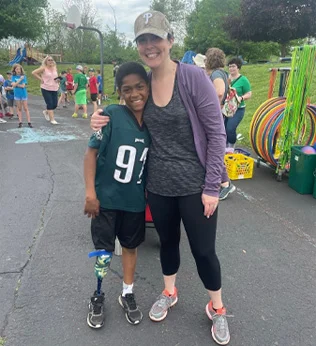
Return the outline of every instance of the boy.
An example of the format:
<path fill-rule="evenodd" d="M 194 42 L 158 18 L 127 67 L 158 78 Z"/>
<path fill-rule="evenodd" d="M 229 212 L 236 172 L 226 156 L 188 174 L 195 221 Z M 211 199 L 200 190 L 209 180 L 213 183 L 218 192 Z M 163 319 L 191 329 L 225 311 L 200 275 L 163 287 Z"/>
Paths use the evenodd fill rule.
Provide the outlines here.
<path fill-rule="evenodd" d="M 72 69 L 70 68 L 67 69 L 66 80 L 67 98 L 68 103 L 70 103 L 71 100 L 73 100 L 73 93 L 74 81 L 72 73 Z"/>
<path fill-rule="evenodd" d="M 101 71 L 99 70 L 97 70 L 97 78 L 98 94 L 98 105 L 101 105 L 102 101 L 102 97 L 103 89 L 102 80 Z"/>
<path fill-rule="evenodd" d="M 93 106 L 93 112 L 96 112 L 97 110 L 97 95 L 98 91 L 97 86 L 97 79 L 95 76 L 95 70 L 92 68 L 90 68 L 89 71 L 89 80 L 90 96 Z"/>
<path fill-rule="evenodd" d="M 136 304 L 133 289 L 133 285 L 137 254 L 137 247 L 144 241 L 145 233 L 145 201 L 143 173 L 150 141 L 149 133 L 142 119 L 143 110 L 148 98 L 149 90 L 147 73 L 141 64 L 130 62 L 122 65 L 117 73 L 118 91 L 121 96 L 126 102 L 126 106 L 116 105 L 111 105 L 103 110 L 111 119 L 110 123 L 91 137 L 84 161 L 84 172 L 86 191 L 86 195 L 84 213 L 92 217 L 91 228 L 92 239 L 96 250 L 104 250 L 109 254 L 97 257 L 94 269 L 98 280 L 102 280 L 106 275 L 115 246 L 115 239 L 117 235 L 122 247 L 123 289 L 118 300 L 124 311 L 128 322 L 135 325 L 141 322 L 143 315 Z M 104 323 L 103 305 L 104 301 L 104 293 L 95 291 L 90 301 L 87 322 L 91 328 L 101 328 Z"/>
<path fill-rule="evenodd" d="M 9 71 L 7 73 L 7 78 L 4 83 L 4 89 L 6 92 L 6 96 L 9 109 L 9 114 L 6 115 L 9 116 L 11 119 L 14 115 L 14 93 L 12 85 L 12 73 L 13 72 Z"/>
<path fill-rule="evenodd" d="M 78 73 L 75 75 L 74 82 L 75 104 L 75 111 L 72 116 L 73 118 L 77 118 L 78 116 L 78 111 L 80 106 L 82 107 L 83 111 L 82 118 L 86 119 L 87 117 L 87 101 L 86 92 L 88 84 L 87 78 L 83 72 L 83 68 L 80 64 L 76 68 L 76 69 Z"/>
<path fill-rule="evenodd" d="M 113 96 L 116 93 L 117 89 L 116 74 L 119 68 L 119 66 L 116 61 L 111 62 L 113 63 L 113 69 L 114 85 L 114 90 L 112 94 Z"/>
<path fill-rule="evenodd" d="M 60 96 L 58 102 L 58 106 L 59 108 L 60 104 L 63 104 L 63 108 L 67 108 L 66 103 L 66 95 L 67 91 L 66 84 L 67 80 L 66 79 L 67 72 L 66 71 L 62 71 L 61 74 L 61 76 L 57 78 L 60 80 L 59 85 Z"/>
<path fill-rule="evenodd" d="M 89 66 L 85 65 L 83 67 L 83 74 L 86 76 L 88 84 L 89 84 L 89 78 L 88 67 Z M 86 89 L 87 99 L 87 105 L 89 102 L 89 93 L 90 93 L 88 88 Z M 81 109 L 82 109 L 82 105 L 81 107 L 78 108 Z"/>
<path fill-rule="evenodd" d="M 0 123 L 6 123 L 7 121 L 2 118 L 4 117 L 6 112 L 5 109 L 7 105 L 5 100 L 2 94 L 4 93 L 3 86 L 3 85 L 5 81 L 4 77 L 0 74 Z"/>

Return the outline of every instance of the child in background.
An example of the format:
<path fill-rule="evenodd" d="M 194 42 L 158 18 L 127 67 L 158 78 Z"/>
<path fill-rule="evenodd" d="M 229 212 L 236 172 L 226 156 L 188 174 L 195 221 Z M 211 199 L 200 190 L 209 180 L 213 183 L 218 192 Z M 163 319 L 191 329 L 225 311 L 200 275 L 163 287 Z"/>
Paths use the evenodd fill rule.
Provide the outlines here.
<path fill-rule="evenodd" d="M 117 235 L 122 247 L 123 285 L 118 301 L 125 313 L 125 317 L 129 323 L 135 325 L 141 322 L 143 315 L 136 304 L 133 287 L 137 256 L 137 247 L 144 241 L 145 233 L 145 184 L 143 175 L 150 139 L 149 133 L 143 121 L 143 111 L 149 95 L 148 76 L 143 66 L 137 63 L 130 62 L 122 65 L 117 73 L 118 91 L 120 95 L 126 102 L 126 106 L 116 105 L 111 105 L 104 109 L 104 113 L 110 116 L 111 120 L 108 125 L 97 132 L 91 138 L 84 158 L 84 171 L 86 194 L 84 213 L 92 217 L 91 226 L 92 239 L 96 250 L 105 250 L 106 253 L 98 256 L 94 267 L 95 274 L 99 281 L 104 279 L 107 273 L 115 246 L 115 239 Z M 96 290 L 91 298 L 87 322 L 91 328 L 101 328 L 104 324 L 104 292 Z"/>
<path fill-rule="evenodd" d="M 82 107 L 83 111 L 82 118 L 86 119 L 87 117 L 87 90 L 88 82 L 86 77 L 84 73 L 83 72 L 83 68 L 80 64 L 76 68 L 76 69 L 78 73 L 75 75 L 74 82 L 75 104 L 75 111 L 72 116 L 73 118 L 77 118 L 78 116 L 78 112 L 80 107 Z"/>
<path fill-rule="evenodd" d="M 88 72 L 89 70 L 87 65 L 84 65 L 83 68 L 83 74 L 86 76 L 88 84 L 89 84 L 89 74 Z M 86 97 L 87 103 L 88 105 L 90 101 L 89 102 L 90 96 L 90 91 L 88 87 L 86 90 L 86 95 L 87 93 Z M 83 106 L 79 107 L 79 109 L 84 109 L 81 107 Z"/>
<path fill-rule="evenodd" d="M 98 95 L 98 105 L 101 105 L 102 101 L 102 97 L 103 87 L 102 78 L 100 70 L 97 70 L 97 79 Z"/>
<path fill-rule="evenodd" d="M 66 98 L 68 103 L 70 103 L 70 101 L 73 101 L 73 95 L 74 81 L 72 73 L 72 69 L 70 68 L 67 69 L 66 80 L 66 87 L 67 91 Z"/>
<path fill-rule="evenodd" d="M 5 81 L 4 77 L 0 74 L 0 123 L 6 123 L 6 119 L 5 121 L 3 118 L 5 115 L 5 102 L 4 98 L 2 94 L 5 93 L 3 86 L 3 85 Z"/>
<path fill-rule="evenodd" d="M 18 128 L 21 128 L 23 124 L 22 123 L 22 108 L 23 108 L 27 118 L 28 125 L 31 129 L 33 127 L 31 123 L 30 115 L 27 102 L 28 98 L 28 96 L 26 88 L 27 82 L 27 78 L 23 69 L 21 65 L 19 64 L 14 64 L 12 68 L 12 85 L 14 89 L 14 99 L 16 103 L 17 107 L 17 111 L 19 120 Z"/>
<path fill-rule="evenodd" d="M 66 95 L 67 91 L 66 84 L 67 80 L 66 79 L 67 72 L 62 70 L 61 75 L 59 78 L 60 82 L 59 86 L 60 96 L 58 102 L 58 106 L 60 106 L 60 104 L 63 104 L 63 108 L 67 108 L 66 103 Z"/>
<path fill-rule="evenodd" d="M 7 78 L 4 83 L 4 89 L 6 92 L 6 96 L 9 109 L 9 113 L 8 115 L 11 119 L 14 115 L 14 91 L 12 85 L 12 73 L 13 72 L 9 71 L 7 73 Z"/>
<path fill-rule="evenodd" d="M 89 71 L 89 81 L 90 95 L 93 106 L 93 112 L 96 112 L 97 110 L 97 95 L 98 91 L 97 84 L 97 79 L 95 76 L 95 70 L 92 68 L 90 68 Z"/>
<path fill-rule="evenodd" d="M 112 94 L 113 96 L 117 91 L 116 75 L 116 74 L 119 68 L 119 66 L 117 62 L 115 61 L 112 62 L 113 66 L 113 70 L 114 84 L 114 90 Z"/>
<path fill-rule="evenodd" d="M 5 81 L 4 77 L 0 74 L 0 123 L 6 123 L 7 121 L 2 118 L 5 116 L 6 111 L 5 109 L 6 105 L 6 101 L 3 96 L 2 94 L 6 91 L 4 91 L 3 85 Z"/>

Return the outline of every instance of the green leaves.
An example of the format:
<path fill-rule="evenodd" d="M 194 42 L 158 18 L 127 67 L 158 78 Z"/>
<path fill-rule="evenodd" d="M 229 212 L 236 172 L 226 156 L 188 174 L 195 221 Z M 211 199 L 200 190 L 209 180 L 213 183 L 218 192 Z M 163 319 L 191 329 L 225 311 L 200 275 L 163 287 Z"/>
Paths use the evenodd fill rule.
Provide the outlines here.
<path fill-rule="evenodd" d="M 238 11 L 240 0 L 203 0 L 196 2 L 195 8 L 187 18 L 187 35 L 184 42 L 187 49 L 195 50 L 197 52 L 204 54 L 209 47 L 217 47 L 223 49 L 228 54 L 234 52 L 236 48 L 235 42 L 231 40 L 228 34 L 223 30 L 223 23 L 225 18 L 233 16 Z"/>
<path fill-rule="evenodd" d="M 231 37 L 239 40 L 268 41 L 278 42 L 282 44 L 287 43 L 291 40 L 296 39 L 303 38 L 307 36 L 314 36 L 316 33 L 316 23 L 315 25 L 316 9 L 315 0 L 255 0 L 241 0 L 241 10 L 240 15 L 235 16 L 226 19 L 224 27 L 229 31 Z"/>
<path fill-rule="evenodd" d="M 12 36 L 16 38 L 33 40 L 40 36 L 44 26 L 44 16 L 43 11 L 47 6 L 47 0 L 19 0 L 15 1 L 7 0 L 2 0 L 1 4 L 0 19 L 0 40 L 7 37 Z"/>

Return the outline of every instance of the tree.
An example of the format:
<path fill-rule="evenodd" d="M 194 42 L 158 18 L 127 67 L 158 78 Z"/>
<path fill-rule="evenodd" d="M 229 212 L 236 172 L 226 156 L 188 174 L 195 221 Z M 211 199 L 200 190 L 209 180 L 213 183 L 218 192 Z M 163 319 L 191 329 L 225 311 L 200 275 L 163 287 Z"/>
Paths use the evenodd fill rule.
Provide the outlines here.
<path fill-rule="evenodd" d="M 176 29 L 175 33 L 175 37 L 178 41 L 182 42 L 185 35 L 185 24 L 187 15 L 189 14 L 192 6 L 192 1 L 184 0 L 152 0 L 149 7 L 153 10 L 159 11 L 166 15 L 173 29 Z"/>
<path fill-rule="evenodd" d="M 216 47 L 220 48 L 228 54 L 236 53 L 236 43 L 229 36 L 223 27 L 223 19 L 234 14 L 239 6 L 241 0 L 203 0 L 201 1 L 196 1 L 195 8 L 187 18 L 187 35 L 184 40 L 186 49 L 189 49 L 204 54 L 209 47 Z"/>
<path fill-rule="evenodd" d="M 41 35 L 44 25 L 44 15 L 43 11 L 47 6 L 47 0 L 21 0 L 17 1 L 7 0 L 1 0 L 0 21 L 0 40 L 12 36 L 21 39 L 31 40 L 35 39 Z"/>
<path fill-rule="evenodd" d="M 42 34 L 39 39 L 40 43 L 44 45 L 44 53 L 59 53 L 63 52 L 65 44 L 65 28 L 64 23 L 67 17 L 60 12 L 54 9 L 49 5 L 45 10 L 45 25 Z"/>
<path fill-rule="evenodd" d="M 298 39 L 316 35 L 316 9 L 315 0 L 255 0 L 241 0 L 240 10 L 240 14 L 236 16 L 227 17 L 224 25 L 232 38 L 243 40 L 251 40 L 256 42 L 265 41 L 272 41 L 280 43 L 282 48 L 282 54 L 285 54 L 286 47 L 290 40 Z"/>
<path fill-rule="evenodd" d="M 97 59 L 97 61 L 100 61 L 100 45 L 98 35 L 94 32 L 79 29 L 77 30 L 69 30 L 68 34 L 66 39 L 67 51 L 65 51 L 65 59 L 69 61 L 75 60 L 79 62 L 84 62 L 88 63 L 93 62 Z M 81 20 L 82 26 L 95 28 L 100 30 L 100 25 L 97 19 L 97 11 L 92 2 L 92 0 L 65 0 L 64 5 L 64 9 L 66 13 L 67 13 L 71 5 L 73 4 L 77 6 L 81 15 Z"/>
<path fill-rule="evenodd" d="M 170 23 L 176 23 L 181 18 L 183 18 L 184 12 L 186 8 L 186 1 L 182 0 L 152 0 L 150 6 L 151 9 L 154 10 L 159 11 L 166 15 Z"/>

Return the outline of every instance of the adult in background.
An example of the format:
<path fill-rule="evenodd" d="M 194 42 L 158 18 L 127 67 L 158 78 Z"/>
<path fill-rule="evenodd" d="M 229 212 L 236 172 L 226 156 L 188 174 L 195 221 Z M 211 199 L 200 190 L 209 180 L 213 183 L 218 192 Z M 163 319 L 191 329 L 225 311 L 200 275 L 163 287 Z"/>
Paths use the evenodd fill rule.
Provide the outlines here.
<path fill-rule="evenodd" d="M 59 87 L 58 78 L 58 74 L 55 61 L 51 56 L 44 57 L 44 59 L 40 68 L 36 69 L 32 72 L 32 75 L 41 82 L 40 86 L 43 97 L 46 104 L 47 109 L 43 111 L 44 116 L 47 121 L 54 125 L 59 124 L 54 118 L 54 111 L 57 107 L 58 101 L 58 91 Z"/>
<path fill-rule="evenodd" d="M 135 38 L 140 58 L 150 69 L 150 95 L 144 113 L 144 120 L 149 130 L 152 139 L 147 166 L 148 173 L 147 182 L 148 199 L 156 229 L 160 238 L 160 258 L 164 282 L 164 289 L 150 309 L 149 316 L 153 321 L 161 321 L 165 319 L 171 307 L 178 302 L 178 293 L 175 285 L 176 277 L 180 264 L 180 223 L 182 219 L 188 236 L 189 242 L 197 267 L 198 273 L 211 298 L 205 309 L 208 317 L 213 320 L 211 331 L 213 339 L 219 344 L 224 345 L 228 344 L 230 337 L 225 308 L 222 301 L 220 264 L 215 249 L 219 194 L 223 165 L 226 138 L 222 115 L 215 89 L 205 71 L 194 66 L 171 60 L 170 51 L 174 42 L 173 32 L 167 18 L 159 11 L 148 11 L 138 16 L 134 25 Z M 107 123 L 109 119 L 93 113 L 91 127 L 96 130 Z"/>
<path fill-rule="evenodd" d="M 195 65 L 205 70 L 205 64 L 206 56 L 199 53 L 191 59 L 193 60 L 193 61 Z"/>
<path fill-rule="evenodd" d="M 246 105 L 244 101 L 250 99 L 252 95 L 250 82 L 246 77 L 240 74 L 240 70 L 242 66 L 242 60 L 239 58 L 232 58 L 228 63 L 230 83 L 231 87 L 235 88 L 240 102 L 237 110 L 233 117 L 225 117 L 225 125 L 227 137 L 227 147 L 232 151 L 234 147 L 237 139 L 237 128 L 241 122 L 244 117 Z"/>
<path fill-rule="evenodd" d="M 216 91 L 221 107 L 223 107 L 226 97 L 228 89 L 229 84 L 228 75 L 224 69 L 226 62 L 226 58 L 225 54 L 221 49 L 217 48 L 209 48 L 206 53 L 205 58 L 205 68 L 207 73 L 212 81 Z M 224 166 L 221 188 L 220 192 L 219 199 L 222 200 L 226 199 L 230 193 L 235 192 L 236 188 L 230 181 L 227 174 L 226 168 Z"/>

